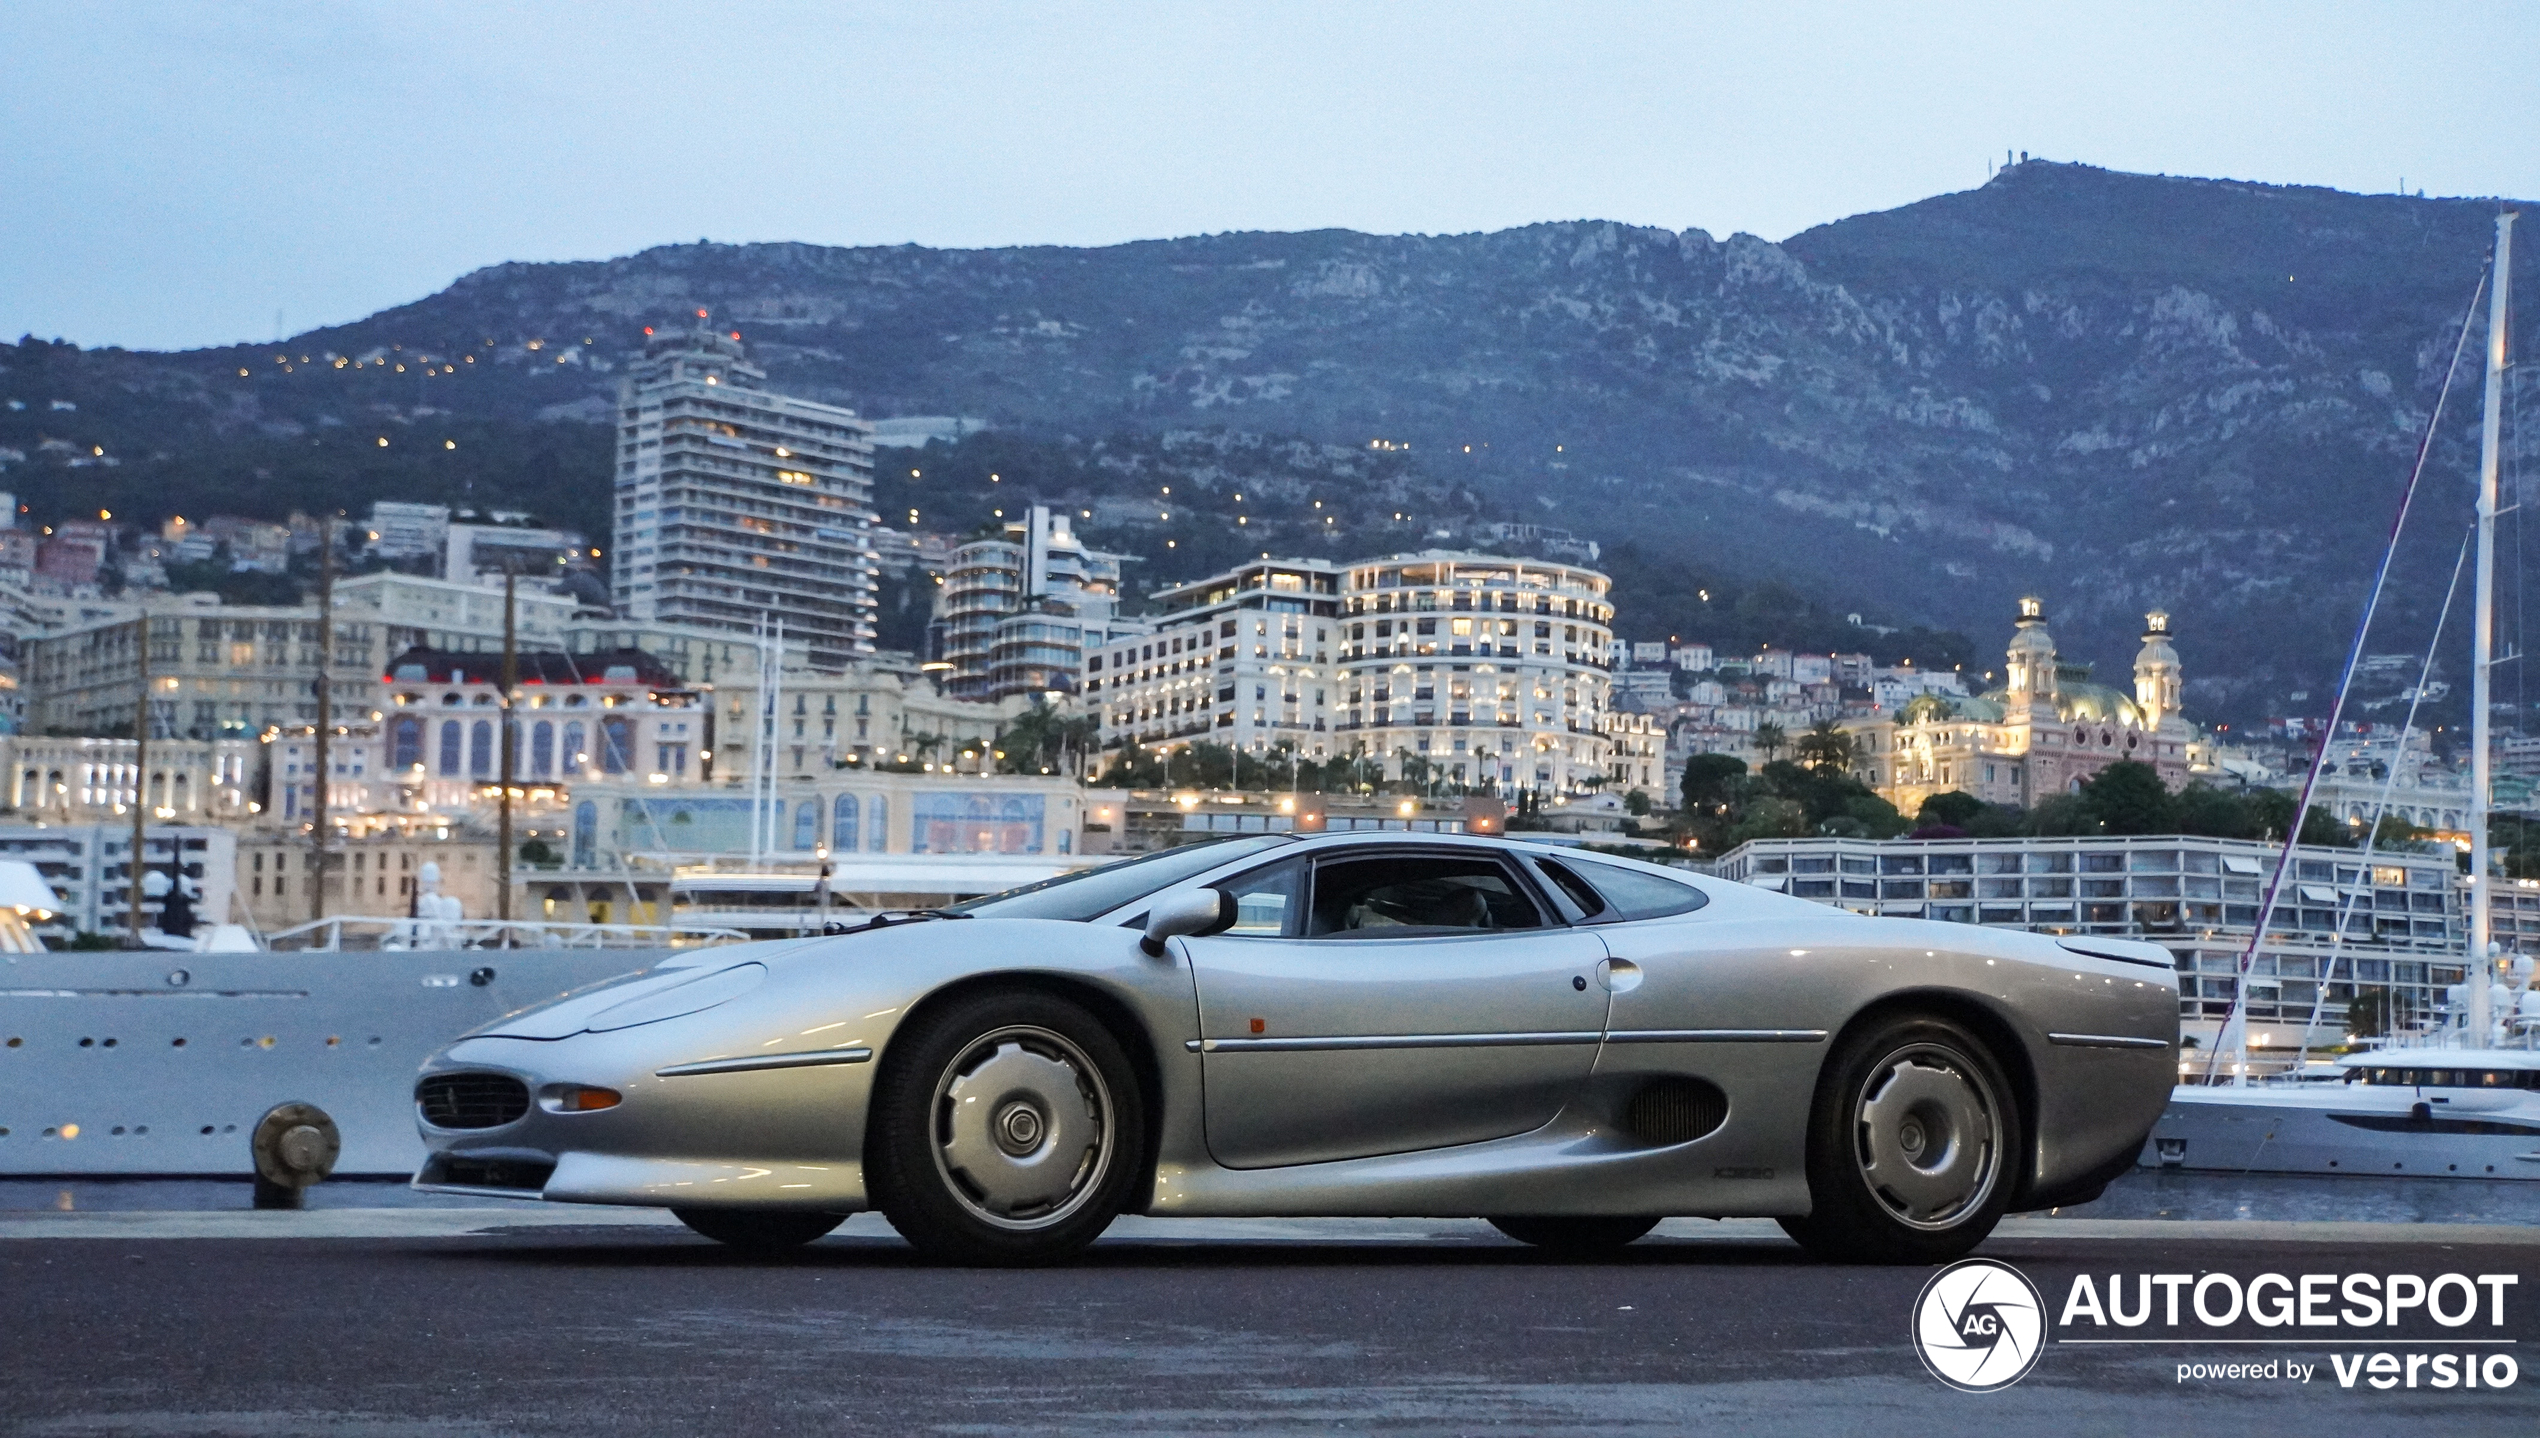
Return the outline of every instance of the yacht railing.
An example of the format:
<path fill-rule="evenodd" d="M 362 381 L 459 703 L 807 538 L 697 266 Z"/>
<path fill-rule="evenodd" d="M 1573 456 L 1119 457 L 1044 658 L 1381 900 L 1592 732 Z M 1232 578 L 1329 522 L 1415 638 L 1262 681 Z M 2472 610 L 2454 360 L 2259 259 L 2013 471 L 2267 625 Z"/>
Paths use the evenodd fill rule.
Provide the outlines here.
<path fill-rule="evenodd" d="M 503 949 L 610 949 L 679 948 L 748 941 L 752 937 L 740 929 L 683 923 L 657 924 L 611 924 L 485 920 L 434 920 L 403 917 L 333 916 L 265 934 L 268 950 L 310 952 Z"/>

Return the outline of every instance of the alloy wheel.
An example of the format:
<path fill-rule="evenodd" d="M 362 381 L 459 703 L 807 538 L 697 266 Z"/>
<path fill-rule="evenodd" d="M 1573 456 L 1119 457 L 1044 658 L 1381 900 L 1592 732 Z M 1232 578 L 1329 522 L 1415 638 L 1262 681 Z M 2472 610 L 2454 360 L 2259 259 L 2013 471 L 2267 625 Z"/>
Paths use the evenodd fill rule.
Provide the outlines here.
<path fill-rule="evenodd" d="M 1856 1111 L 1857 1161 L 1870 1192 L 1896 1221 L 1921 1230 L 1944 1230 L 1988 1200 L 1999 1178 L 2004 1129 L 2001 1103 L 1974 1063 L 1945 1044 L 1915 1043 L 1893 1051 L 1877 1065 L 1862 1087 Z"/>
<path fill-rule="evenodd" d="M 1014 1024 L 984 1033 L 963 1048 L 937 1079 L 932 1107 L 934 1159 L 947 1191 L 972 1217 L 998 1228 L 1027 1232 L 1064 1222 L 1099 1188 L 1117 1149 L 1115 1107 L 1099 1067 L 1074 1041 L 1047 1028 Z"/>

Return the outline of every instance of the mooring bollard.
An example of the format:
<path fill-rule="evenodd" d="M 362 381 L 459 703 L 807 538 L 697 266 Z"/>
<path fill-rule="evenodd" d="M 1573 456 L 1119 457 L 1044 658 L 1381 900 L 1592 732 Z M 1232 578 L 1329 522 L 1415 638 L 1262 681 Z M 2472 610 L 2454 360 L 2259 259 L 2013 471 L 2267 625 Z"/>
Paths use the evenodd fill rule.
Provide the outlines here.
<path fill-rule="evenodd" d="M 315 1105 L 288 1101 L 269 1110 L 256 1125 L 251 1138 L 254 1173 L 253 1207 L 257 1209 L 300 1209 L 304 1191 L 330 1175 L 342 1148 L 339 1131 L 331 1117 Z"/>

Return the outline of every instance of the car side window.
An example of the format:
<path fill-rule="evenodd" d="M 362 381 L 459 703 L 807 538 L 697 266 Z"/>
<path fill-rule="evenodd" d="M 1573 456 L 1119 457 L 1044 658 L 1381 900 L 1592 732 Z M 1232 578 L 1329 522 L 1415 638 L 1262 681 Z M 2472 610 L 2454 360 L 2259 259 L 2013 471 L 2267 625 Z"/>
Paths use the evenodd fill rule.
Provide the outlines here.
<path fill-rule="evenodd" d="M 1307 864 L 1301 859 L 1265 866 L 1211 885 L 1217 890 L 1236 896 L 1239 915 L 1234 925 L 1222 933 L 1229 937 L 1295 937 L 1302 931 Z"/>
<path fill-rule="evenodd" d="M 1593 886 L 1611 906 L 1609 912 L 1597 916 L 1599 920 L 1624 921 L 1687 913 L 1705 906 L 1709 897 L 1697 886 L 1671 878 L 1596 862 L 1579 861 L 1572 871 Z M 1546 869 L 1555 867 L 1546 860 Z"/>
<path fill-rule="evenodd" d="M 1315 866 L 1309 936 L 1323 938 L 1403 938 L 1464 933 L 1538 929 L 1546 924 L 1543 915 L 1506 866 L 1491 857 L 1403 854 L 1329 861 Z"/>

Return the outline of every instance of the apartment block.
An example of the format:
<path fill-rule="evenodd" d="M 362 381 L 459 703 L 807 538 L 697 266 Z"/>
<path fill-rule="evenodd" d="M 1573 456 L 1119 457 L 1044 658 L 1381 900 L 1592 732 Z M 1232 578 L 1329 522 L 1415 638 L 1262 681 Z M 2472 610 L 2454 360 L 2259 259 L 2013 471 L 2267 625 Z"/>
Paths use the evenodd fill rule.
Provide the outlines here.
<path fill-rule="evenodd" d="M 1613 609 L 1606 575 L 1573 565 L 1460 552 L 1424 551 L 1350 565 L 1342 587 L 1340 673 L 1345 681 L 1333 724 L 1342 751 L 1380 759 L 1391 777 L 1421 776 L 1461 786 L 1565 792 L 1612 779 L 1613 740 L 1604 722 L 1610 706 Z"/>
<path fill-rule="evenodd" d="M 814 667 L 837 670 L 874 649 L 878 583 L 872 538 L 872 427 L 851 410 L 774 393 L 735 333 L 699 329 L 657 336 L 621 386 L 612 593 L 621 616 L 749 634 L 771 615 L 805 640 Z"/>
<path fill-rule="evenodd" d="M 1262 560 L 1156 593 L 1153 633 L 1121 638 L 1086 660 L 1085 703 L 1100 719 L 1102 746 L 1178 744 L 1201 740 L 1259 754 L 1283 745 L 1301 758 L 1324 759 L 1348 753 L 1337 732 L 1341 675 L 1334 662 L 1340 638 L 1342 571 L 1326 560 Z"/>
<path fill-rule="evenodd" d="M 2274 844 L 2188 835 L 1935 841 L 1815 838 L 1755 840 L 1727 854 L 1715 868 L 1722 877 L 1865 913 L 2067 934 L 2121 936 L 2160 944 L 2178 961 L 2182 1027 L 2208 1045 L 2238 991 L 2244 991 L 2255 1043 L 2291 1048 L 2309 1031 L 2312 1045 L 2335 1041 L 2355 993 L 2372 990 L 2384 996 L 2393 1023 L 2403 1026 L 2439 1013 L 2445 987 L 2462 979 L 2467 945 L 2465 886 L 2450 852 L 2369 855 L 2329 848 L 2300 848 L 2245 981 L 2238 964 L 2259 926 L 2264 891 L 2282 850 Z"/>

